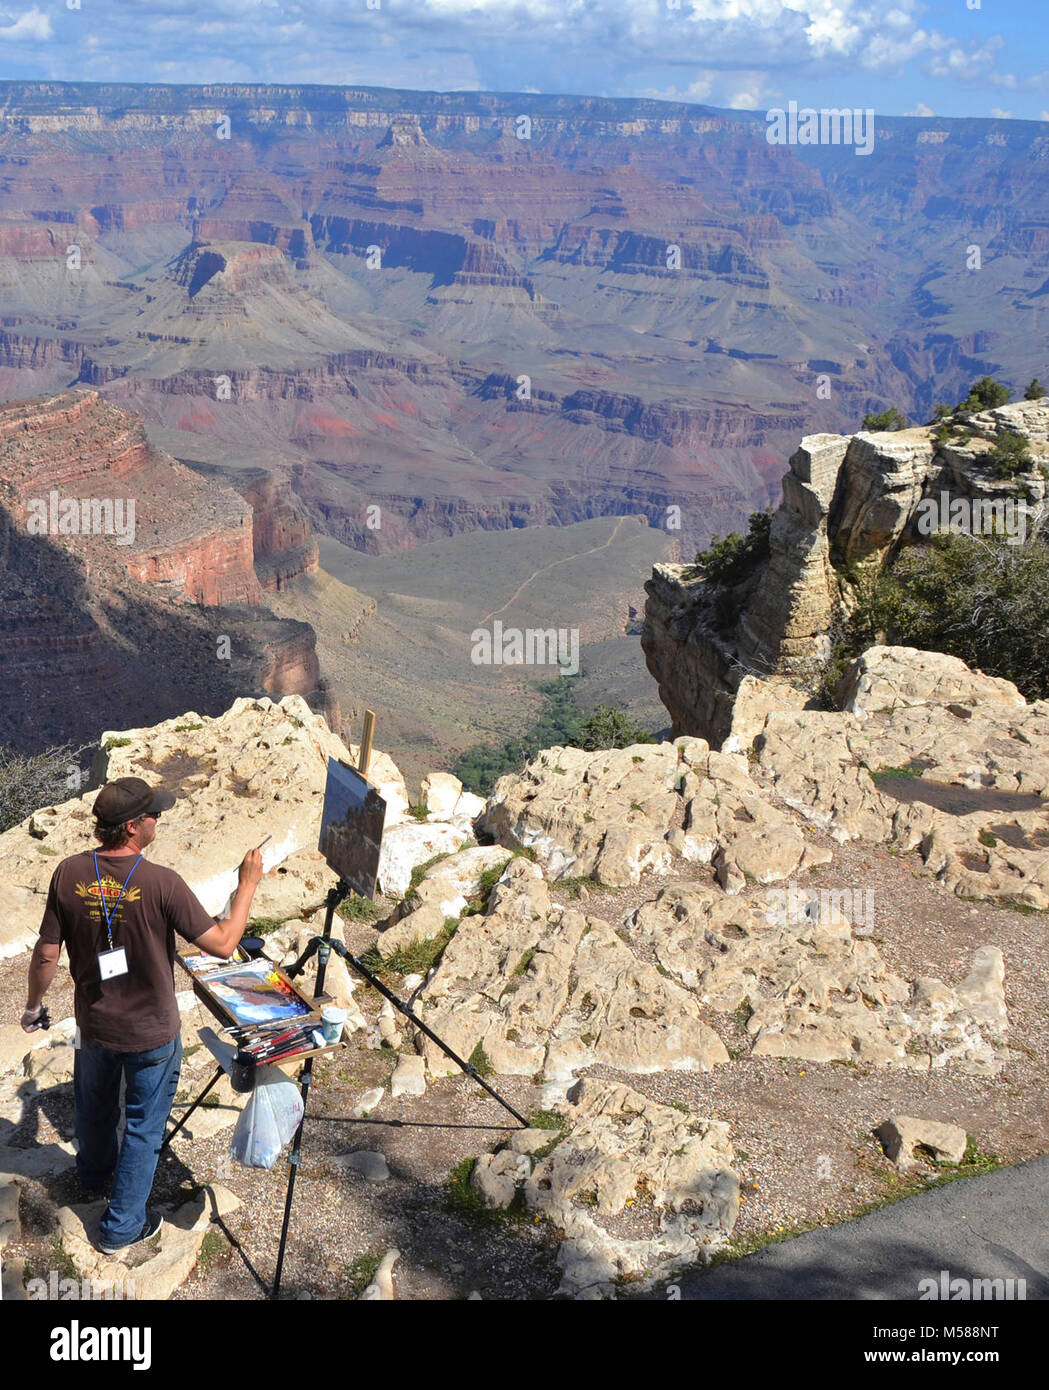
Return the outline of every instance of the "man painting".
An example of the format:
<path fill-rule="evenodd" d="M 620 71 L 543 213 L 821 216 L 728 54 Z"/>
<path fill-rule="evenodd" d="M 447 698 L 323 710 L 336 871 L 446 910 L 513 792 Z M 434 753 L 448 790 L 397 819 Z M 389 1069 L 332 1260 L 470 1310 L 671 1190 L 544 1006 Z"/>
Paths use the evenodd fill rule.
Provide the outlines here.
<path fill-rule="evenodd" d="M 75 1014 L 79 1037 L 73 1073 L 78 1174 L 84 1193 L 98 1192 L 112 1178 L 108 1204 L 100 1222 L 99 1249 L 112 1255 L 158 1233 L 162 1220 L 146 1209 L 162 1142 L 178 1083 L 182 1054 L 180 1024 L 173 977 L 176 932 L 200 950 L 228 959 L 244 934 L 253 895 L 263 872 L 259 850 L 246 853 L 228 918 L 212 919 L 177 872 L 145 860 L 141 854 L 154 840 L 160 815 L 175 805 L 175 796 L 136 777 L 123 777 L 103 786 L 93 805 L 99 849 L 73 854 L 57 866 L 51 881 L 40 933 L 29 967 L 27 1005 L 21 1025 L 28 1033 L 41 1026 L 43 998 L 55 975 L 62 944 L 66 945 L 75 992 Z M 125 1133 L 118 1150 L 120 1078 L 125 1080 Z"/>

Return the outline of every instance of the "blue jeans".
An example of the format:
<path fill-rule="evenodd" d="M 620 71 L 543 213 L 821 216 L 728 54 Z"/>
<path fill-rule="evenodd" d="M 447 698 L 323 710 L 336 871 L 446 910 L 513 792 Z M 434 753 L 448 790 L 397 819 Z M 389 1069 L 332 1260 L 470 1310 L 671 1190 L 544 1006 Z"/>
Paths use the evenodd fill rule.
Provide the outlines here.
<path fill-rule="evenodd" d="M 118 1052 L 83 1039 L 76 1052 L 74 1072 L 75 1127 L 78 1144 L 77 1171 L 84 1187 L 98 1187 L 113 1174 L 110 1201 L 100 1223 L 101 1243 L 118 1247 L 138 1241 L 146 1221 L 146 1208 L 167 1123 L 178 1085 L 182 1056 L 181 1034 L 173 1042 L 139 1053 Z M 121 1075 L 125 1078 L 125 1132 L 118 1151 L 117 1134 Z"/>

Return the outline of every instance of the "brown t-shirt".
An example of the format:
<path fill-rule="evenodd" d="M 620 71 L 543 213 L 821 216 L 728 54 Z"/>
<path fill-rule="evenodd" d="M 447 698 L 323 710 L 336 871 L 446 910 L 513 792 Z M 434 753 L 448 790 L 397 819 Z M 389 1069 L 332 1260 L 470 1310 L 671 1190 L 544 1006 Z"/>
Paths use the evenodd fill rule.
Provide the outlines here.
<path fill-rule="evenodd" d="M 66 858 L 53 872 L 39 938 L 46 944 L 66 946 L 75 988 L 75 1017 L 83 1038 L 120 1052 L 148 1051 L 172 1041 L 180 1027 L 173 975 L 176 931 L 192 943 L 215 924 L 188 886 L 175 871 L 140 859 L 118 904 L 117 899 L 137 856 L 98 853 L 98 868 L 112 922 L 113 946 L 126 948 L 128 973 L 102 981 L 97 956 L 110 947 L 91 850 Z"/>

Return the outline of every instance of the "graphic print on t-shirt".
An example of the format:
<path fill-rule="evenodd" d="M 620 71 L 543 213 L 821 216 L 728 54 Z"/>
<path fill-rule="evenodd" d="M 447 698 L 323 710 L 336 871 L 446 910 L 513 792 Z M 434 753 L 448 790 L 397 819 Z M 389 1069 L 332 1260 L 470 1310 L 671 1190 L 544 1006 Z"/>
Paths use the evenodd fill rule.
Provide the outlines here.
<path fill-rule="evenodd" d="M 89 882 L 77 882 L 74 886 L 75 893 L 86 905 L 93 921 L 101 923 L 104 919 L 102 908 L 102 895 L 104 894 L 105 908 L 114 926 L 123 914 L 125 905 L 137 902 L 141 896 L 141 888 L 128 886 L 125 892 L 123 883 L 104 873 L 101 877 L 101 887 L 98 879 L 93 879 Z"/>

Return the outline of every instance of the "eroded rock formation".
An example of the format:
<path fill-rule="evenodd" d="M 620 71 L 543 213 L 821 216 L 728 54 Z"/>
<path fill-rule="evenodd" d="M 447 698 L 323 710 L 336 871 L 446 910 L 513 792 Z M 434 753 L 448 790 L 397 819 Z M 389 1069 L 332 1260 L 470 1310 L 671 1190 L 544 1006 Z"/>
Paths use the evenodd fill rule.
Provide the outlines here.
<path fill-rule="evenodd" d="M 1004 519 L 1006 503 L 1018 509 L 1026 532 L 1041 522 L 1049 496 L 1043 466 L 1049 459 L 1049 401 L 1044 398 L 983 411 L 972 416 L 970 441 L 957 432 L 941 440 L 928 428 L 849 436 L 815 435 L 803 439 L 783 480 L 783 500 L 772 521 L 768 559 L 730 591 L 717 590 L 688 565 L 658 565 L 646 586 L 648 599 L 641 646 L 677 733 L 697 734 L 719 744 L 731 733 L 735 698 L 746 676 L 785 678 L 804 690 L 828 654 L 833 623 L 847 612 L 850 601 L 844 577 L 847 568 L 882 565 L 915 537 L 920 504 L 931 499 L 948 514 L 953 500 L 991 505 Z M 998 438 L 1007 432 L 1028 440 L 1034 464 L 1016 479 L 997 477 L 987 455 Z"/>

